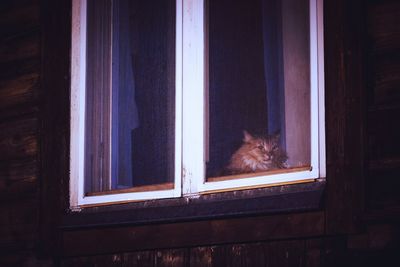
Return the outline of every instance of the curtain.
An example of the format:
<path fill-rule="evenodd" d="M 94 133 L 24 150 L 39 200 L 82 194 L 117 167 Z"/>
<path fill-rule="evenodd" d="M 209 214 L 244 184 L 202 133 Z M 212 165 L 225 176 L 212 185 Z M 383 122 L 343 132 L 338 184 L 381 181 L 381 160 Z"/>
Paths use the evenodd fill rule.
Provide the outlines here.
<path fill-rule="evenodd" d="M 113 123 L 112 127 L 113 153 L 112 157 L 113 163 L 113 168 L 112 179 L 114 188 L 121 187 L 128 187 L 132 186 L 132 153 L 133 149 L 132 138 L 133 130 L 139 126 L 139 120 L 137 107 L 135 99 L 135 81 L 132 58 L 131 39 L 131 33 L 129 17 L 129 0 L 112 0 L 113 16 L 113 27 L 112 74 L 113 100 Z"/>
<path fill-rule="evenodd" d="M 274 134 L 279 132 L 281 136 L 285 136 L 285 122 L 284 82 L 283 59 L 282 44 L 281 5 L 281 1 L 273 0 L 262 0 L 263 33 L 264 51 L 264 68 L 267 94 L 268 134 Z M 284 146 L 284 138 L 281 138 L 282 145 Z"/>

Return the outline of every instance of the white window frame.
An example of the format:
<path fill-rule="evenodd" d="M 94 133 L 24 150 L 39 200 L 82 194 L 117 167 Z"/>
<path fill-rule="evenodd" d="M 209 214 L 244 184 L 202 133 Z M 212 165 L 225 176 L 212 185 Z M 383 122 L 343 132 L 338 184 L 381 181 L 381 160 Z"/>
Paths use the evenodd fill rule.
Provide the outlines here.
<path fill-rule="evenodd" d="M 86 0 L 73 0 L 72 25 L 71 78 L 71 105 L 70 186 L 70 205 L 72 209 L 85 206 L 187 196 L 197 195 L 210 192 L 269 186 L 276 184 L 310 181 L 326 177 L 325 164 L 324 69 L 323 27 L 323 0 L 310 0 L 310 38 L 311 126 L 311 170 L 220 181 L 207 182 L 205 175 L 206 146 L 205 99 L 205 57 L 204 0 L 176 0 L 176 57 L 175 90 L 176 94 L 175 127 L 175 167 L 174 188 L 167 190 L 125 193 L 90 196 L 84 196 L 84 161 L 85 127 L 84 122 L 85 118 L 86 36 Z"/>
<path fill-rule="evenodd" d="M 87 206 L 103 204 L 120 203 L 144 200 L 179 197 L 182 195 L 181 191 L 182 147 L 181 124 L 182 110 L 181 105 L 177 104 L 175 111 L 176 122 L 175 125 L 175 142 L 174 189 L 138 192 L 121 193 L 91 196 L 85 196 L 84 187 L 85 123 L 85 101 L 86 67 L 86 22 L 87 0 L 73 0 L 72 5 L 72 38 L 71 61 L 71 111 L 70 166 L 70 205 L 71 209 Z M 182 54 L 176 52 L 176 71 L 175 76 L 176 92 L 175 99 L 176 103 L 182 103 Z M 176 51 L 182 51 L 182 21 L 177 14 L 182 14 L 182 2 L 177 0 L 176 41 Z"/>
<path fill-rule="evenodd" d="M 183 52 L 183 88 L 184 92 L 183 105 L 183 166 L 184 170 L 183 191 L 184 195 L 195 195 L 201 193 L 230 190 L 244 188 L 260 187 L 269 185 L 303 181 L 306 182 L 325 177 L 325 150 L 324 99 L 323 22 L 323 0 L 310 0 L 310 48 L 311 116 L 311 170 L 279 174 L 263 175 L 247 178 L 207 182 L 205 176 L 206 149 L 205 130 L 205 81 L 204 76 L 205 64 L 204 55 L 205 51 L 204 42 L 204 0 L 194 0 L 192 1 L 184 1 L 183 32 L 184 39 Z"/>

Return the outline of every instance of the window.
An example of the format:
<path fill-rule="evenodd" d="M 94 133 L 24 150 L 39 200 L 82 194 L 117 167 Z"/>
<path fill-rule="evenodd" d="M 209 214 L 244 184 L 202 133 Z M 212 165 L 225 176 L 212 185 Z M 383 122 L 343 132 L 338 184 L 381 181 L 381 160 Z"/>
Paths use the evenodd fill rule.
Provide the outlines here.
<path fill-rule="evenodd" d="M 72 207 L 194 195 L 204 193 L 309 181 L 325 176 L 324 157 L 324 117 L 322 13 L 322 0 L 254 0 L 250 1 L 198 0 L 137 1 L 121 0 L 74 0 L 72 26 L 71 139 L 71 171 L 70 186 Z"/>

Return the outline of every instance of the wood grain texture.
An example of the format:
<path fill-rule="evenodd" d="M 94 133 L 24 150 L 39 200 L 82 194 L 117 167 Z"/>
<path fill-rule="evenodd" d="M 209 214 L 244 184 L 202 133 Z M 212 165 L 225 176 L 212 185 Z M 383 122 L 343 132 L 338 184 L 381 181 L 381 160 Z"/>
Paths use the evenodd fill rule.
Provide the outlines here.
<path fill-rule="evenodd" d="M 156 251 L 155 256 L 155 262 L 154 266 L 157 267 L 182 267 L 187 266 L 188 259 L 188 249 L 173 249 L 171 250 L 160 250 Z"/>
<path fill-rule="evenodd" d="M 21 35 L 17 35 L 4 40 L 0 44 L 0 64 L 6 64 L 16 60 L 29 59 L 27 58 L 37 57 L 40 53 L 40 34 L 38 30 L 34 30 Z"/>
<path fill-rule="evenodd" d="M 39 118 L 40 150 L 38 154 L 39 160 L 40 190 L 40 203 L 39 207 L 41 220 L 39 231 L 38 250 L 43 255 L 57 255 L 57 235 L 56 228 L 61 213 L 67 210 L 69 206 L 68 188 L 69 166 L 69 119 L 70 77 L 71 11 L 71 1 L 64 0 L 58 1 L 42 0 L 40 4 L 41 18 L 41 52 L 41 66 L 40 109 Z"/>
<path fill-rule="evenodd" d="M 147 250 L 149 251 L 141 251 L 128 253 L 124 253 L 123 256 L 123 265 L 121 266 L 128 267 L 153 267 L 155 263 L 155 251 L 151 250 Z"/>
<path fill-rule="evenodd" d="M 2 40 L 15 36 L 23 34 L 29 31 L 36 30 L 40 28 L 40 13 L 39 0 L 21 0 L 17 1 L 2 1 L 0 5 L 0 40 Z"/>
<path fill-rule="evenodd" d="M 0 128 L 3 130 L 0 134 L 0 151 L 3 151 L 0 155 L 0 160 L 4 161 L 9 160 L 22 159 L 28 157 L 33 157 L 37 154 L 38 148 L 37 125 L 37 118 L 21 118 L 23 119 L 2 123 L 0 123 Z"/>
<path fill-rule="evenodd" d="M 305 236 L 318 236 L 323 234 L 324 220 L 324 214 L 320 212 L 312 212 L 314 213 L 271 216 L 252 217 L 222 220 L 200 221 L 131 227 L 109 228 L 87 230 L 67 231 L 63 233 L 63 246 L 62 250 L 65 255 L 97 254 L 111 251 L 115 252 L 127 250 L 147 249 L 156 248 L 169 248 L 199 245 L 215 244 L 285 238 L 293 238 Z"/>
<path fill-rule="evenodd" d="M 4 251 L 14 252 L 21 250 L 33 249 L 37 238 L 37 230 L 39 223 L 39 214 L 37 208 L 38 202 L 33 199 L 27 200 L 26 198 L 21 200 L 14 200 L 6 202 L 0 205 L 0 210 L 2 211 L 0 214 L 0 248 Z"/>
<path fill-rule="evenodd" d="M 369 44 L 374 54 L 381 54 L 386 53 L 389 51 L 394 52 L 400 50 L 400 4 L 396 1 L 390 1 L 386 0 L 384 1 L 368 1 L 368 5 L 366 11 L 368 32 L 369 38 L 370 36 Z"/>
<path fill-rule="evenodd" d="M 86 267 L 90 266 L 103 267 L 119 267 L 123 266 L 122 263 L 122 259 L 121 255 L 115 254 L 111 254 L 107 255 L 102 255 L 90 257 L 86 257 L 74 258 L 64 260 L 61 264 L 62 267 L 67 267 L 71 266 L 78 267 Z"/>
<path fill-rule="evenodd" d="M 400 170 L 400 149 L 398 120 L 400 113 L 400 57 L 398 52 L 400 48 L 400 3 L 396 1 L 369 1 L 366 10 L 366 17 L 368 44 L 367 54 L 368 62 L 367 67 L 368 79 L 368 108 L 367 119 L 368 149 L 367 153 L 368 163 L 368 172 L 366 177 L 367 195 L 367 203 L 370 214 L 365 217 L 381 220 L 385 218 L 392 219 L 396 216 L 394 210 L 400 206 L 400 198 L 396 189 L 400 185 L 398 177 Z"/>
<path fill-rule="evenodd" d="M 326 198 L 326 233 L 342 233 L 356 231 L 358 218 L 363 209 L 364 197 L 363 182 L 365 138 L 365 93 L 363 81 L 363 70 L 362 66 L 363 52 L 362 44 L 363 40 L 362 14 L 363 6 L 362 1 L 324 1 L 325 41 L 325 62 L 330 63 L 325 65 L 326 117 L 327 178 L 328 184 Z"/>
<path fill-rule="evenodd" d="M 368 61 L 367 70 L 368 68 L 368 78 L 369 104 L 373 106 L 382 108 L 385 106 L 399 106 L 400 100 L 400 57 L 398 52 L 400 48 L 400 4 L 395 1 L 370 1 L 367 6 L 366 11 L 366 18 L 368 47 L 367 51 Z"/>
<path fill-rule="evenodd" d="M 30 157 L 30 158 L 14 160 L 6 160 L 0 162 L 0 201 L 11 201 L 22 198 L 28 201 L 32 198 L 37 197 L 39 183 L 37 174 L 38 170 L 37 166 L 39 165 L 35 157 Z"/>
<path fill-rule="evenodd" d="M 14 77 L 9 80 L 2 80 L 0 83 L 0 110 L 14 105 L 21 104 L 29 104 L 36 98 L 39 85 L 39 73 L 31 73 L 18 77 Z"/>
<path fill-rule="evenodd" d="M 316 182 L 314 183 L 298 184 L 239 191 L 202 195 L 198 198 L 189 199 L 181 198 L 131 203 L 123 205 L 86 208 L 79 212 L 67 214 L 63 217 L 62 229 L 76 229 L 89 228 L 94 226 L 99 227 L 110 225 L 140 225 L 152 223 L 181 222 L 194 220 L 219 219 L 217 218 L 252 216 L 256 215 L 318 210 L 322 207 L 322 198 L 325 182 Z"/>
<path fill-rule="evenodd" d="M 5 253 L 0 254 L 0 266 L 20 266 L 43 267 L 54 267 L 54 261 L 51 259 L 38 259 L 36 256 L 35 252 L 29 249 L 20 249 L 22 250 L 12 251 L 8 251 L 6 252 L 4 250 L 1 252 L 5 252 Z"/>
<path fill-rule="evenodd" d="M 38 163 L 37 159 L 39 143 L 38 132 L 38 97 L 40 74 L 40 52 L 39 7 L 37 0 L 3 1 L 0 5 L 0 203 L 0 266 L 50 266 L 50 261 L 36 259 L 34 251 L 37 243 L 37 231 L 39 223 L 38 200 L 39 185 L 38 176 Z"/>

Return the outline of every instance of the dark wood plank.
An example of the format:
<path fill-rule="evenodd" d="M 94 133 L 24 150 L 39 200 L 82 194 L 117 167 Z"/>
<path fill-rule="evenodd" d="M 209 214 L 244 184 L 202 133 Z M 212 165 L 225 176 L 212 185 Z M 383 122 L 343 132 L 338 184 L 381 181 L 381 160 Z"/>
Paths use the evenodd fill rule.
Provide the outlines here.
<path fill-rule="evenodd" d="M 324 1 L 325 43 L 325 60 L 326 124 L 327 174 L 328 184 L 326 198 L 326 233 L 346 233 L 357 230 L 358 218 L 364 207 L 364 185 L 363 180 L 365 132 L 365 97 L 362 66 L 363 52 L 362 42 L 364 37 L 363 18 L 363 1 L 344 1 Z"/>
<path fill-rule="evenodd" d="M 18 120 L 6 122 L 0 124 L 0 129 L 2 129 L 0 133 L 0 151 L 3 151 L 0 155 L 0 160 L 4 161 L 7 160 L 12 160 L 33 157 L 37 154 L 38 149 L 37 126 L 37 119 L 33 117 L 28 117 L 26 118 L 22 118 Z"/>
<path fill-rule="evenodd" d="M 0 64 L 0 77 L 1 81 L 6 80 L 18 79 L 18 78 L 23 76 L 27 74 L 38 73 L 40 72 L 40 55 L 37 55 L 30 58 L 18 60 L 11 61 L 4 64 Z"/>
<path fill-rule="evenodd" d="M 387 209 L 390 211 L 395 212 L 393 208 L 400 207 L 400 195 L 397 189 L 400 187 L 400 181 L 399 176 L 400 170 L 400 166 L 393 168 L 388 168 L 377 170 L 370 170 L 367 177 L 367 197 L 368 195 L 367 203 L 371 213 L 377 211 L 381 213 Z M 396 216 L 396 213 L 391 214 L 387 212 L 388 218 Z"/>
<path fill-rule="evenodd" d="M 374 54 L 379 54 L 398 51 L 400 48 L 400 5 L 398 1 L 369 1 L 366 14 L 368 30 L 368 34 L 370 38 L 370 46 Z"/>
<path fill-rule="evenodd" d="M 371 55 L 369 58 L 368 70 L 371 76 L 368 79 L 370 90 L 370 102 L 369 104 L 373 107 L 377 106 L 383 108 L 389 106 L 399 107 L 400 103 L 400 55 L 396 52 L 388 53 L 382 56 L 378 55 Z"/>
<path fill-rule="evenodd" d="M 0 205 L 0 246 L 2 250 L 9 250 L 14 251 L 22 249 L 33 249 L 35 243 L 37 238 L 37 229 L 39 222 L 39 216 L 37 207 L 38 203 L 36 199 L 17 200 L 4 202 Z"/>
<path fill-rule="evenodd" d="M 397 126 L 400 113 L 400 57 L 398 52 L 400 48 L 400 3 L 396 1 L 369 1 L 367 7 L 368 45 L 368 69 L 369 109 L 367 114 L 368 120 L 368 172 L 366 178 L 367 203 L 369 210 L 367 217 L 376 217 L 380 220 L 397 218 L 393 208 L 400 207 L 400 198 L 396 189 L 400 184 L 398 178 L 400 170 L 400 144 L 399 140 L 400 130 Z"/>
<path fill-rule="evenodd" d="M 2 1 L 0 8 L 0 40 L 6 39 L 14 36 L 19 35 L 28 31 L 37 30 L 40 26 L 40 19 L 39 0 L 21 0 L 17 1 Z"/>
<path fill-rule="evenodd" d="M 289 241 L 284 241 L 272 242 L 265 244 L 266 266 L 280 266 L 284 267 L 293 266 L 300 266 L 298 267 L 304 266 L 305 262 L 304 245 L 304 240 L 293 240 Z"/>
<path fill-rule="evenodd" d="M 162 250 L 156 251 L 155 256 L 155 267 L 181 267 L 188 266 L 187 264 L 189 261 L 189 254 L 188 249 L 174 249 L 172 250 Z"/>
<path fill-rule="evenodd" d="M 93 254 L 131 250 L 159 248 L 169 248 L 199 245 L 207 245 L 237 242 L 244 242 L 285 238 L 296 238 L 308 236 L 318 236 L 323 234 L 324 228 L 324 212 L 311 212 L 305 214 L 299 213 L 299 214 L 253 217 L 219 220 L 186 222 L 170 224 L 150 225 L 146 226 L 106 228 L 70 231 L 63 232 L 63 245 L 62 250 L 65 255 L 71 255 Z"/>
<path fill-rule="evenodd" d="M 60 265 L 63 267 L 67 267 L 71 266 L 78 267 L 121 267 L 123 262 L 123 259 L 121 255 L 117 254 L 113 254 L 109 255 L 103 255 L 88 257 L 84 257 L 65 259 L 62 260 Z"/>
<path fill-rule="evenodd" d="M 39 93 L 41 97 L 39 119 L 40 144 L 39 163 L 41 201 L 39 208 L 41 212 L 41 222 L 39 230 L 39 252 L 45 255 L 57 255 L 58 234 L 56 228 L 59 223 L 60 214 L 68 210 L 69 174 L 69 139 L 70 105 L 69 101 L 70 95 L 70 59 L 71 37 L 71 1 L 65 0 L 56 1 L 46 0 L 40 0 L 41 22 L 41 85 Z"/>
<path fill-rule="evenodd" d="M 0 138 L 0 151 L 4 151 L 0 156 L 0 160 L 6 160 L 22 158 L 31 157 L 35 156 L 37 152 L 38 142 L 36 135 L 30 134 L 32 135 L 17 135 L 8 137 L 4 137 Z"/>
<path fill-rule="evenodd" d="M 210 247 L 203 247 L 193 248 L 191 251 L 191 267 L 202 266 L 224 266 L 235 267 L 258 266 L 311 266 L 309 265 L 305 265 L 306 261 L 304 252 L 305 252 L 305 240 L 293 240 L 291 241 L 275 241 L 263 243 L 238 244 Z"/>
<path fill-rule="evenodd" d="M 5 161 L 0 161 L 0 201 L 10 201 L 20 198 L 30 198 L 37 197 L 39 187 L 38 176 L 37 178 L 38 167 L 37 169 L 38 164 L 36 158 L 32 157 L 19 160 Z"/>
<path fill-rule="evenodd" d="M 225 266 L 235 267 L 258 266 L 266 266 L 267 262 L 267 257 L 265 250 L 265 245 L 262 243 L 257 243 L 255 244 L 241 244 L 229 245 L 225 246 L 225 250 L 226 264 Z M 213 266 L 218 266 L 217 264 Z"/>
<path fill-rule="evenodd" d="M 374 161 L 400 159 L 400 144 L 399 140 L 400 132 L 400 127 L 395 127 L 398 122 L 400 114 L 400 107 L 395 108 L 387 108 L 371 109 L 368 113 L 368 131 L 369 159 L 371 162 L 371 168 Z"/>
<path fill-rule="evenodd" d="M 346 237 L 344 236 L 338 236 L 334 237 L 327 237 L 321 240 L 322 242 L 322 257 L 321 262 L 322 262 L 321 266 L 331 267 L 342 266 L 347 266 L 348 260 L 347 258 L 346 260 Z"/>
<path fill-rule="evenodd" d="M 2 64 L 0 64 L 0 123 L 1 123 L 7 120 L 17 120 L 22 117 L 26 117 L 26 115 L 37 116 L 39 107 L 37 106 L 39 100 L 38 93 L 40 85 L 40 74 L 39 76 L 40 68 L 40 60 L 39 55 L 32 58 L 18 60 Z"/>
<path fill-rule="evenodd" d="M 2 40 L 0 44 L 0 64 L 8 64 L 13 61 L 32 58 L 40 55 L 40 33 L 38 29 L 36 30 L 30 31 L 23 34 L 14 36 L 7 39 Z M 60 65 L 60 63 L 57 64 Z"/>
<path fill-rule="evenodd" d="M 1 79 L 0 84 L 0 110 L 2 110 L 18 104 L 29 104 L 35 101 L 37 96 L 39 85 L 39 73 L 30 73 L 18 77 L 14 77 L 8 80 Z"/>
<path fill-rule="evenodd" d="M 155 265 L 155 251 L 151 250 L 152 251 L 143 251 L 128 253 L 123 254 L 123 267 L 154 267 Z"/>
<path fill-rule="evenodd" d="M 190 266 L 193 267 L 212 267 L 213 260 L 212 253 L 214 252 L 215 248 L 216 247 L 212 247 L 208 246 L 210 247 L 197 247 L 190 249 Z"/>
<path fill-rule="evenodd" d="M 322 198 L 325 182 L 308 183 L 271 187 L 249 190 L 202 195 L 199 198 L 189 199 L 190 206 L 188 203 L 188 199 L 182 198 L 131 203 L 125 205 L 90 208 L 86 208 L 79 212 L 68 214 L 63 219 L 63 228 L 84 228 L 96 226 L 121 225 L 138 225 L 152 223 L 175 222 L 199 219 L 203 220 L 208 219 L 214 219 L 238 216 L 242 217 L 247 216 L 273 214 L 285 212 L 293 212 L 317 210 L 322 207 Z"/>
<path fill-rule="evenodd" d="M 25 116 L 17 119 L 12 120 L 3 122 L 0 122 L 0 138 L 4 138 L 9 137 L 25 135 L 32 135 L 37 133 L 38 127 L 38 119 L 34 116 Z"/>
<path fill-rule="evenodd" d="M 21 118 L 22 117 L 33 116 L 37 116 L 39 112 L 39 106 L 25 103 L 22 104 L 11 107 L 10 107 L 4 110 L 1 110 L 0 115 L 0 123 L 13 120 L 17 120 Z"/>
<path fill-rule="evenodd" d="M 308 239 L 306 240 L 305 241 L 305 266 L 310 267 L 316 267 L 321 266 L 321 257 L 322 243 L 321 239 Z"/>
<path fill-rule="evenodd" d="M 54 266 L 54 262 L 50 259 L 40 259 L 36 258 L 35 252 L 31 250 L 28 250 L 24 249 L 22 250 L 15 251 L 9 252 L 11 251 L 5 252 L 3 249 L 1 254 L 0 252 L 0 266 L 9 267 L 25 266 L 36 267 L 52 267 Z"/>
<path fill-rule="evenodd" d="M 190 267 L 201 267 L 226 266 L 227 257 L 226 256 L 226 250 L 224 246 L 208 246 L 206 247 L 196 247 L 191 249 L 190 252 Z"/>

